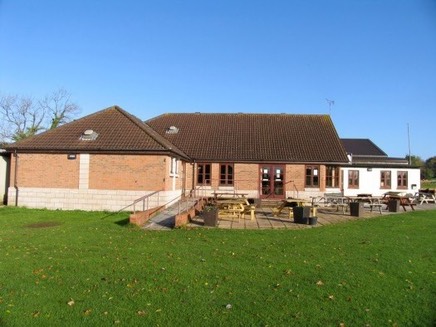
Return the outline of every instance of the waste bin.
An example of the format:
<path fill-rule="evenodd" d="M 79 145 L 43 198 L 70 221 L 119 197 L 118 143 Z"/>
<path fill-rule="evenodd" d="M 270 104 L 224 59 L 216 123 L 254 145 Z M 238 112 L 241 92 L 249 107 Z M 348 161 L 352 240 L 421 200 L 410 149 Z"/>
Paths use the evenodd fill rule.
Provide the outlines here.
<path fill-rule="evenodd" d="M 204 222 L 204 226 L 216 227 L 217 226 L 218 216 L 218 208 L 210 206 L 207 206 L 202 213 L 202 215 Z"/>
<path fill-rule="evenodd" d="M 399 210 L 399 204 L 400 204 L 399 200 L 392 199 L 388 201 L 388 211 L 391 212 L 398 212 Z"/>
<path fill-rule="evenodd" d="M 352 202 L 349 204 L 350 208 L 350 216 L 361 217 L 363 214 L 363 203 L 359 202 Z"/>
<path fill-rule="evenodd" d="M 316 225 L 317 223 L 317 217 L 315 216 L 311 216 L 313 217 L 309 217 L 308 220 L 309 225 Z"/>
<path fill-rule="evenodd" d="M 293 208 L 294 218 L 294 222 L 297 223 L 303 224 L 307 224 L 308 217 L 310 216 L 310 207 L 306 207 L 298 206 Z"/>

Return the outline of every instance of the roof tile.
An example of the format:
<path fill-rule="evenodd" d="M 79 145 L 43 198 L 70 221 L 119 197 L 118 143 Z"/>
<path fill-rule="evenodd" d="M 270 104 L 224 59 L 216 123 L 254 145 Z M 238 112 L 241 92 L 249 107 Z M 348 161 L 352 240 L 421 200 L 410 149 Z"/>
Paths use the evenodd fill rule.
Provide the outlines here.
<path fill-rule="evenodd" d="M 192 158 L 198 161 L 232 161 L 327 162 L 348 162 L 345 150 L 338 136 L 330 117 L 326 115 L 267 114 L 234 114 L 176 113 L 162 115 L 145 122 L 151 127 L 186 153 Z M 165 133 L 169 126 L 174 126 L 179 129 L 178 133 L 170 134 Z"/>
<path fill-rule="evenodd" d="M 59 151 L 63 152 L 70 151 L 81 152 L 85 151 L 98 152 L 136 152 L 141 151 L 162 152 L 171 151 L 185 157 L 186 155 L 140 120 L 117 106 L 113 106 L 56 128 L 12 144 L 5 147 L 9 150 L 32 151 L 51 151 L 55 152 Z M 81 139 L 82 134 L 87 130 L 94 130 L 98 135 L 95 140 L 85 140 Z"/>

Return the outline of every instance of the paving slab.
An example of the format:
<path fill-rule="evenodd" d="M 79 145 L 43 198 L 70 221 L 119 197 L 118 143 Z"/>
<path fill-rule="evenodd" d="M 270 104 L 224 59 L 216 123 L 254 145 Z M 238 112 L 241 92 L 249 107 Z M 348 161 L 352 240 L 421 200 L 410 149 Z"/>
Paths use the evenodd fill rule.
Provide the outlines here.
<path fill-rule="evenodd" d="M 328 207 L 322 207 L 317 210 L 318 223 L 314 226 L 300 224 L 296 224 L 286 211 L 277 217 L 273 215 L 271 208 L 256 208 L 255 217 L 253 221 L 247 216 L 238 220 L 226 218 L 218 220 L 217 228 L 226 229 L 300 229 L 325 226 L 354 220 L 365 219 L 369 219 L 389 215 L 394 213 L 383 210 L 381 214 L 377 211 L 371 212 L 369 208 L 365 208 L 361 217 L 350 216 L 349 212 L 338 211 L 334 208 Z M 152 219 L 144 226 L 145 229 L 164 230 L 172 230 L 174 226 L 174 218 L 177 212 L 180 208 L 176 205 L 174 205 L 159 216 Z M 204 228 L 204 223 L 200 214 L 191 221 L 187 226 L 189 228 Z M 419 205 L 415 207 L 416 211 L 425 210 L 436 210 L 436 205 L 431 203 Z M 405 212 L 402 210 L 394 214 Z"/>

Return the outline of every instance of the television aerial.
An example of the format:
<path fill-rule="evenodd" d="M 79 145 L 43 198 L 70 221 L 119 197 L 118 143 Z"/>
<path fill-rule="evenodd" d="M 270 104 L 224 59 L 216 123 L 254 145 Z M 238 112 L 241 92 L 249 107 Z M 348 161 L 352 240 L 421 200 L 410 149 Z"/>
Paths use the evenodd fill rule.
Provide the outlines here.
<path fill-rule="evenodd" d="M 329 115 L 331 115 L 331 107 L 336 103 L 334 102 L 336 101 L 332 100 L 326 98 L 325 100 L 327 101 L 329 108 Z"/>

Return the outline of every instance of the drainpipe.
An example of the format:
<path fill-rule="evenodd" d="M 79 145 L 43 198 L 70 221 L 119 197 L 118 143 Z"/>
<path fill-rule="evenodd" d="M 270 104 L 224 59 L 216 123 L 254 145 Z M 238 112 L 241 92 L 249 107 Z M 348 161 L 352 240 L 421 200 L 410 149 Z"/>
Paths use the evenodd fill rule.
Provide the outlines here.
<path fill-rule="evenodd" d="M 18 170 L 18 157 L 17 150 L 15 150 L 14 155 L 15 159 L 15 163 L 14 180 L 14 188 L 16 193 L 15 198 L 15 206 L 18 206 L 18 197 L 19 193 L 18 186 L 17 176 Z"/>
<path fill-rule="evenodd" d="M 192 167 L 192 186 L 191 188 L 194 192 L 194 196 L 197 197 L 197 194 L 195 194 L 195 175 L 196 177 L 195 172 L 195 160 L 191 163 Z"/>

